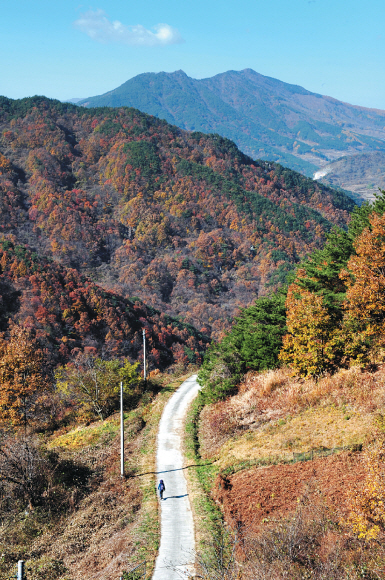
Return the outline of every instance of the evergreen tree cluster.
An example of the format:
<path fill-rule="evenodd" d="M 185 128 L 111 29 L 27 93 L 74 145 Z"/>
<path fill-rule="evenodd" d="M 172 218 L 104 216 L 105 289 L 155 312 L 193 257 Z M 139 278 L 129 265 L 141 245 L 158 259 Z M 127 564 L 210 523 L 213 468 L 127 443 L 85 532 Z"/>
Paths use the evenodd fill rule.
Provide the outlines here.
<path fill-rule="evenodd" d="M 199 373 L 199 381 L 204 387 L 202 394 L 204 402 L 208 404 L 231 394 L 236 390 L 237 385 L 248 370 L 262 371 L 277 366 L 278 362 L 278 356 L 282 346 L 282 339 L 286 331 L 286 310 L 285 306 L 286 290 L 282 289 L 268 297 L 258 298 L 253 305 L 243 310 L 231 329 L 218 344 L 213 343 L 209 348 Z"/>

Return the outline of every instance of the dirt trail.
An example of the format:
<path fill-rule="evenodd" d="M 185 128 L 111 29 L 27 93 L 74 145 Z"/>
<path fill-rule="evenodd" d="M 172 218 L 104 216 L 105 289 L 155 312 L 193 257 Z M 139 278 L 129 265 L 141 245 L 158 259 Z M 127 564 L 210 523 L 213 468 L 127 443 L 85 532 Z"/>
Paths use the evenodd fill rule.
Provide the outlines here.
<path fill-rule="evenodd" d="M 195 544 L 194 539 L 194 527 L 186 480 L 183 472 L 184 462 L 182 450 L 183 422 L 189 405 L 200 390 L 195 375 L 185 381 L 170 399 L 165 408 L 159 426 L 157 456 L 157 486 L 160 479 L 164 480 L 166 488 L 161 506 L 161 539 L 159 552 L 152 580 L 180 580 L 183 573 L 192 570 L 193 566 Z M 171 568 L 178 567 L 179 573 Z"/>

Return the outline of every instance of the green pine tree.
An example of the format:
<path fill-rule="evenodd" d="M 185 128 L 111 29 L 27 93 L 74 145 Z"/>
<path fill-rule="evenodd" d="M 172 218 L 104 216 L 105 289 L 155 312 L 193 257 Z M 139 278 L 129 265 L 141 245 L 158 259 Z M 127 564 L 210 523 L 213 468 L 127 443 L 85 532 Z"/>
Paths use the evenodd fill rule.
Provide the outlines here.
<path fill-rule="evenodd" d="M 278 366 L 278 355 L 282 346 L 282 338 L 286 331 L 286 311 L 285 307 L 286 289 L 283 289 L 268 297 L 262 297 L 256 300 L 255 304 L 243 310 L 240 315 L 235 321 L 231 331 L 217 344 L 212 345 L 206 355 L 198 376 L 198 380 L 203 387 L 202 394 L 205 403 L 210 403 L 224 398 L 233 393 L 244 375 L 249 370 L 260 371 Z"/>

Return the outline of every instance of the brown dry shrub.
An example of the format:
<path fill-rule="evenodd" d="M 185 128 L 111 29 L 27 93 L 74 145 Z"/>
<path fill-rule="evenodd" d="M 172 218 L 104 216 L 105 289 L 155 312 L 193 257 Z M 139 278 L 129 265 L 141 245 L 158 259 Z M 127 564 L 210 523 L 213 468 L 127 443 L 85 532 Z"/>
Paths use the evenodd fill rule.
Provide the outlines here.
<path fill-rule="evenodd" d="M 243 571 L 245 580 L 301 580 L 305 578 L 312 578 L 316 580 L 350 580 L 384 578 L 384 570 L 380 562 L 385 552 L 379 543 L 369 547 L 364 545 L 356 539 L 342 532 L 337 525 L 335 516 L 321 496 L 314 502 L 306 493 L 298 503 L 295 513 L 288 517 L 277 520 L 261 527 L 254 537 L 245 538 L 243 554 Z"/>
<path fill-rule="evenodd" d="M 239 388 L 239 396 L 251 391 L 258 397 L 263 407 L 271 407 L 278 408 L 283 412 L 299 412 L 308 407 L 324 406 L 332 404 L 339 406 L 349 404 L 362 411 L 373 412 L 376 408 L 383 407 L 385 403 L 385 367 L 381 367 L 376 373 L 363 372 L 357 366 L 347 370 L 343 369 L 331 376 L 324 377 L 317 381 L 313 379 L 304 380 L 297 377 L 293 377 L 288 369 L 280 369 L 257 374 L 249 373 Z"/>
<path fill-rule="evenodd" d="M 231 410 L 224 402 L 219 402 L 209 407 L 205 407 L 200 416 L 201 426 L 200 433 L 204 432 L 204 437 L 200 437 L 200 454 L 204 457 L 211 455 L 217 451 L 226 441 L 234 435 L 238 427 L 238 422 L 236 418 L 231 416 Z"/>
<path fill-rule="evenodd" d="M 256 374 L 251 372 L 247 373 L 243 382 L 239 387 L 239 393 L 243 393 L 255 388 L 257 379 L 259 392 L 264 395 L 268 395 L 280 387 L 284 386 L 287 381 L 288 377 L 287 369 L 278 369 L 276 370 L 269 370 Z"/>

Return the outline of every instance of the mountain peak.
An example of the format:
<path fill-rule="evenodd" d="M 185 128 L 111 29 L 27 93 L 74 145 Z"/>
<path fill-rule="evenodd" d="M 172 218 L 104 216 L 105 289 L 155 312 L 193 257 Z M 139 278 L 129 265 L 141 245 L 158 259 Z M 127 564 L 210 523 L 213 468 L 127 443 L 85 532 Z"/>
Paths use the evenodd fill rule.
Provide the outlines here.
<path fill-rule="evenodd" d="M 181 69 L 178 70 L 173 72 L 174 73 L 169 73 L 170 75 L 182 77 L 187 78 L 191 78 Z"/>

